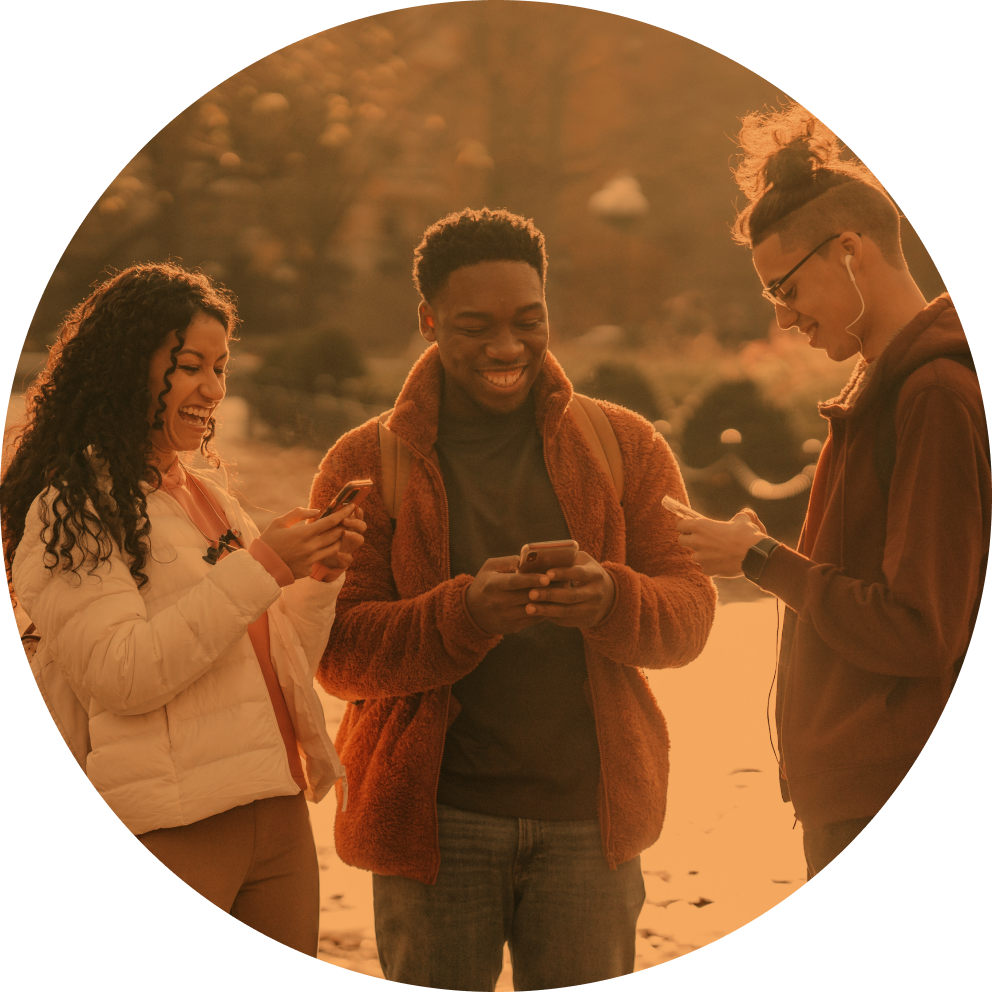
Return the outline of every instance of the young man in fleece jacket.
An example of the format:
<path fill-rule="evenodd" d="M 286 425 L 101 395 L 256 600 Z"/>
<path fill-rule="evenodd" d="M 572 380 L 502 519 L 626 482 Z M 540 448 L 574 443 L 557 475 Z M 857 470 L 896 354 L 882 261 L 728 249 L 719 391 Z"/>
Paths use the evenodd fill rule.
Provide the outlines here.
<path fill-rule="evenodd" d="M 503 211 L 467 210 L 432 225 L 414 255 L 421 335 L 431 343 L 406 380 L 387 425 L 412 452 L 410 475 L 392 527 L 381 493 L 379 425 L 375 419 L 343 436 L 323 460 L 310 497 L 313 506 L 325 505 L 348 479 L 370 477 L 378 487 L 366 502 L 367 541 L 339 598 L 335 628 L 317 678 L 330 693 L 350 701 L 336 743 L 349 777 L 349 803 L 336 817 L 336 848 L 344 862 L 373 872 L 377 943 L 384 974 L 393 981 L 445 989 L 492 990 L 502 967 L 503 944 L 509 940 L 517 988 L 553 988 L 607 979 L 633 970 L 635 925 L 644 897 L 638 854 L 658 838 L 665 813 L 669 745 L 663 718 L 640 669 L 683 666 L 700 653 L 713 621 L 716 591 L 679 539 L 674 516 L 660 508 L 665 494 L 686 499 L 680 472 L 665 440 L 639 414 L 600 402 L 623 454 L 624 503 L 568 408 L 573 387 L 548 349 L 544 238 L 531 222 Z M 522 544 L 570 538 L 581 546 L 576 565 L 550 577 L 514 571 Z"/>
<path fill-rule="evenodd" d="M 901 250 L 898 210 L 871 174 L 861 165 L 841 158 L 836 138 L 801 107 L 746 118 L 740 138 L 745 154 L 736 175 L 750 201 L 738 217 L 735 235 L 753 249 L 753 263 L 781 328 L 795 326 L 836 362 L 862 354 L 840 396 L 819 406 L 831 427 L 817 464 L 805 524 L 796 551 L 769 538 L 753 510 L 744 510 L 728 522 L 693 520 L 680 523 L 684 543 L 709 575 L 744 575 L 785 602 L 776 709 L 782 788 L 800 820 L 810 877 L 824 867 L 859 833 L 891 795 L 925 745 L 948 698 L 968 646 L 984 582 L 990 534 L 989 441 L 980 390 L 960 321 L 946 293 L 928 305 L 909 272 Z"/>

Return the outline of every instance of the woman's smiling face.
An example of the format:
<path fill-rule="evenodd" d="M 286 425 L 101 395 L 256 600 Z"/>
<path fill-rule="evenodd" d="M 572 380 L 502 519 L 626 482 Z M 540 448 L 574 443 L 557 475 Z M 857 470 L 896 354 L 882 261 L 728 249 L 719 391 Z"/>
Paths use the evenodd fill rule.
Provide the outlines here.
<path fill-rule="evenodd" d="M 151 434 L 154 457 L 160 468 L 168 468 L 178 451 L 198 450 L 210 426 L 210 419 L 226 393 L 226 367 L 229 359 L 228 334 L 223 324 L 213 317 L 201 313 L 196 315 L 185 330 L 183 344 L 176 356 L 177 367 L 168 380 L 171 387 L 160 400 L 160 395 L 166 387 L 166 375 L 172 366 L 172 350 L 179 343 L 176 331 L 171 332 L 152 356 L 149 368 L 149 389 L 151 397 L 148 420 L 154 425 L 157 417 L 163 426 L 153 428 Z M 160 411 L 161 402 L 166 408 Z"/>

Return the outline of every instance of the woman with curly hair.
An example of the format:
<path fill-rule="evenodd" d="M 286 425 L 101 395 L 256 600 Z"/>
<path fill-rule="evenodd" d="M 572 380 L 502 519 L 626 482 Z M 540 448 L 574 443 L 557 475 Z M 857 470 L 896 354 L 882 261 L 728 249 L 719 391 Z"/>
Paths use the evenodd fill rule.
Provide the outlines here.
<path fill-rule="evenodd" d="M 261 535 L 213 474 L 184 466 L 180 453 L 201 450 L 217 468 L 220 462 L 210 445 L 237 318 L 233 298 L 206 277 L 171 264 L 135 265 L 103 283 L 66 318 L 43 372 L 27 396 L 27 412 L 0 487 L 5 565 L 13 592 L 42 637 L 32 665 L 60 728 L 96 789 L 145 846 L 194 889 L 256 930 L 312 956 L 317 951 L 318 867 L 305 799 L 318 802 L 343 775 L 311 680 L 333 623 L 336 598 L 352 553 L 363 541 L 361 511 L 348 508 L 318 520 L 318 511 L 296 508 L 273 521 Z"/>

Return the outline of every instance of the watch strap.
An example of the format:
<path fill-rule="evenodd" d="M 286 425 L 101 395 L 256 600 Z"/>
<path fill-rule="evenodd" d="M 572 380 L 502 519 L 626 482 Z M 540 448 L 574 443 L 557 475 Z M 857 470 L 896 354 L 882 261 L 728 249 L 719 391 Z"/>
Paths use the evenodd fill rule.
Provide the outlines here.
<path fill-rule="evenodd" d="M 771 552 L 781 543 L 772 538 L 765 537 L 749 548 L 742 562 L 742 570 L 746 578 L 753 582 L 758 582 L 763 573 Z"/>

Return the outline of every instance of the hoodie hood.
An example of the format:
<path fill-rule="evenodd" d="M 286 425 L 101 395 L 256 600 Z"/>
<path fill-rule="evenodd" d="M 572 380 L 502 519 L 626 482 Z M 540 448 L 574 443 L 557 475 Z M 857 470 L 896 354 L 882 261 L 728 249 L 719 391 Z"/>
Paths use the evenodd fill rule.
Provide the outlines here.
<path fill-rule="evenodd" d="M 892 337 L 882 352 L 870 367 L 862 361 L 855 368 L 850 379 L 838 396 L 819 404 L 819 412 L 824 418 L 863 416 L 892 383 L 904 380 L 908 374 L 928 361 L 945 356 L 970 354 L 970 349 L 949 295 L 945 293 L 938 297 Z M 868 383 L 861 388 L 866 378 Z"/>

